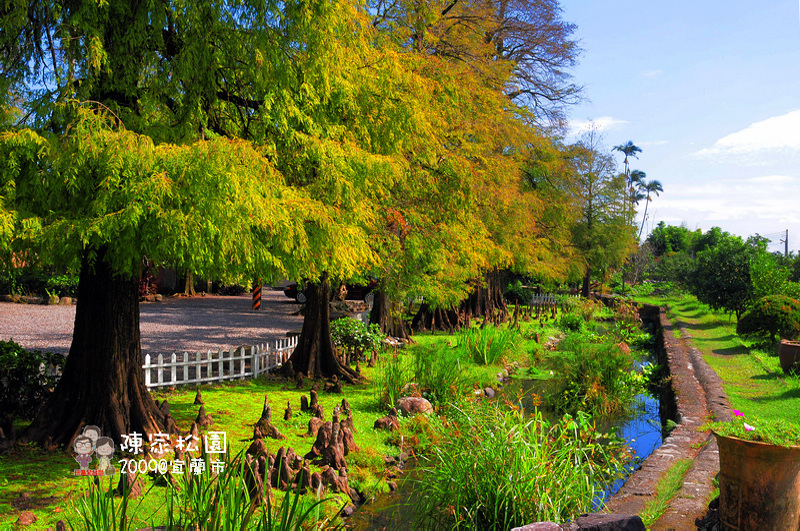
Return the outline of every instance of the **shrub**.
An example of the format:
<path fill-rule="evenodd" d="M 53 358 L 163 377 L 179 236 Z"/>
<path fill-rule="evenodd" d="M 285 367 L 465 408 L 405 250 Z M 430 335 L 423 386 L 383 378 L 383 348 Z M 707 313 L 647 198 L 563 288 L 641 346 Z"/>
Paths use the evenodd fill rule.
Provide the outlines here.
<path fill-rule="evenodd" d="M 499 329 L 494 327 L 480 328 L 472 327 L 463 329 L 459 333 L 457 339 L 457 348 L 464 350 L 476 363 L 483 365 L 492 365 L 499 362 L 509 355 L 517 348 L 520 337 L 518 332 L 514 329 Z"/>
<path fill-rule="evenodd" d="M 800 301 L 781 295 L 774 295 L 760 298 L 743 314 L 737 324 L 737 333 L 742 336 L 764 341 L 775 342 L 778 337 L 785 339 L 795 339 L 800 337 Z"/>
<path fill-rule="evenodd" d="M 562 303 L 562 311 L 566 314 L 574 314 L 579 316 L 586 322 L 588 322 L 595 318 L 596 314 L 600 312 L 604 307 L 603 303 L 600 301 L 591 299 L 571 297 L 565 299 Z"/>
<path fill-rule="evenodd" d="M 558 326 L 562 329 L 566 331 L 578 332 L 582 330 L 585 326 L 586 322 L 583 317 L 577 314 L 573 313 L 568 313 L 561 316 L 558 321 Z"/>
<path fill-rule="evenodd" d="M 60 297 L 77 297 L 77 293 L 79 277 L 75 275 L 65 275 L 50 276 L 45 282 L 45 288 L 47 292 L 52 293 Z"/>
<path fill-rule="evenodd" d="M 458 528 L 463 529 L 511 529 L 531 522 L 548 520 L 562 523 L 592 510 L 593 502 L 603 491 L 605 486 L 622 475 L 628 457 L 620 441 L 602 441 L 588 415 L 568 416 L 549 424 L 537 410 L 531 418 L 519 408 L 512 410 L 486 405 L 469 407 L 465 410 L 453 408 L 449 420 L 438 425 L 443 443 L 434 448 L 431 456 L 423 461 L 416 512 L 418 518 L 415 527 L 422 529 Z"/>
<path fill-rule="evenodd" d="M 344 317 L 331 322 L 331 335 L 335 346 L 345 349 L 350 355 L 361 356 L 364 352 L 378 350 L 386 336 L 380 332 L 380 327 L 376 324 L 365 325 L 364 323 L 348 317 Z"/>
<path fill-rule="evenodd" d="M 37 351 L 27 351 L 13 341 L 0 341 L 0 402 L 3 406 L 3 412 L 14 417 L 29 418 L 33 417 L 52 391 L 63 368 L 66 358 L 62 355 L 53 353 Z"/>

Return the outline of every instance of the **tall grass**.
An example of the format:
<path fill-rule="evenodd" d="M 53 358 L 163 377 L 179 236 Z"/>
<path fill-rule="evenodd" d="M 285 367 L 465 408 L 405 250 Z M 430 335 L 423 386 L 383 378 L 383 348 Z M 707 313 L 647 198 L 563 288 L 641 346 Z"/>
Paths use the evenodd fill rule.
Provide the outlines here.
<path fill-rule="evenodd" d="M 414 381 L 419 385 L 423 395 L 433 402 L 442 404 L 455 401 L 462 395 L 465 385 L 463 352 L 449 347 L 438 348 L 430 347 L 417 349 L 414 354 L 413 365 Z"/>
<path fill-rule="evenodd" d="M 396 350 L 390 354 L 382 356 L 378 361 L 377 368 L 375 375 L 375 388 L 376 398 L 380 406 L 391 408 L 396 404 L 398 398 L 402 396 L 403 389 L 410 381 L 412 373 L 406 356 L 402 355 Z"/>
<path fill-rule="evenodd" d="M 446 441 L 432 449 L 432 453 L 422 464 L 417 512 L 421 521 L 415 523 L 422 528 L 508 529 L 536 521 L 565 522 L 593 509 L 593 500 L 602 495 L 604 487 L 624 474 L 624 465 L 630 456 L 619 441 L 603 444 L 588 415 L 582 413 L 575 418 L 568 416 L 551 425 L 536 411 L 532 417 L 526 417 L 521 410 L 484 405 L 463 409 L 452 408 L 452 417 L 438 427 Z"/>
<path fill-rule="evenodd" d="M 457 337 L 457 347 L 465 351 L 477 364 L 486 365 L 495 365 L 511 354 L 519 345 L 521 338 L 518 331 L 514 329 L 502 329 L 494 327 L 481 328 L 471 327 L 462 330 Z"/>

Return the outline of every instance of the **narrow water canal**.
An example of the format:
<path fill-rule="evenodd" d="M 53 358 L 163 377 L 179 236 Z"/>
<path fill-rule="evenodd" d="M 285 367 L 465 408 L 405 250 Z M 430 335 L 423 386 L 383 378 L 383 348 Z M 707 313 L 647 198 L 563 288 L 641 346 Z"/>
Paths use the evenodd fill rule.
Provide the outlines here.
<path fill-rule="evenodd" d="M 625 419 L 608 421 L 597 427 L 606 432 L 615 429 L 617 436 L 626 441 L 635 458 L 627 471 L 626 477 L 617 481 L 594 499 L 593 506 L 595 511 L 600 510 L 606 501 L 618 491 L 638 466 L 662 444 L 664 433 L 660 411 L 660 399 L 645 393 L 637 397 L 636 403 Z M 386 529 L 410 529 L 414 520 L 413 505 L 413 497 L 417 494 L 409 487 L 400 482 L 401 488 L 394 493 L 377 495 L 373 500 L 359 508 L 346 524 L 348 528 L 357 530 Z M 532 395 L 540 389 L 540 382 L 530 380 L 514 381 L 499 397 L 506 396 L 514 400 L 521 394 L 523 407 L 533 409 Z M 651 352 L 647 358 L 636 363 L 638 371 L 642 364 L 657 364 L 655 353 Z M 413 477 L 413 463 L 408 463 L 409 475 Z"/>

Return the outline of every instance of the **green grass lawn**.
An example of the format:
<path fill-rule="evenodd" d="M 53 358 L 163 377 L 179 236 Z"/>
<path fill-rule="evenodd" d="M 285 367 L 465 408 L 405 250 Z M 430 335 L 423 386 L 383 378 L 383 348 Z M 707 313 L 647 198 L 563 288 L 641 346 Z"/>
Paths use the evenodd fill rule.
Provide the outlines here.
<path fill-rule="evenodd" d="M 757 417 L 766 420 L 782 420 L 800 424 L 800 377 L 787 375 L 781 370 L 777 353 L 760 349 L 741 339 L 736 333 L 736 319 L 724 313 L 711 310 L 692 296 L 672 296 L 667 298 L 650 298 L 643 301 L 655 304 L 669 306 L 668 315 L 673 322 L 684 324 L 696 348 L 702 352 L 705 359 L 723 381 L 723 385 L 733 408 L 742 411 L 746 417 Z"/>
<path fill-rule="evenodd" d="M 32 529 L 54 527 L 57 521 L 75 517 L 72 507 L 90 480 L 71 475 L 77 464 L 65 451 L 47 452 L 33 445 L 18 447 L 8 454 L 0 455 L 0 529 L 11 528 L 21 510 L 31 510 L 39 519 Z M 261 378 L 241 382 L 201 387 L 206 413 L 214 420 L 209 430 L 226 431 L 229 450 L 233 455 L 248 446 L 253 433 L 253 424 L 260 418 L 266 393 L 271 401 L 273 423 L 287 439 L 281 441 L 266 439 L 268 450 L 275 454 L 281 446 L 293 447 L 301 456 L 310 449 L 315 439 L 300 437 L 306 432 L 310 414 L 300 412 L 300 396 L 309 394 L 310 386 L 308 381 L 302 391 L 282 379 Z M 398 449 L 389 443 L 391 434 L 373 430 L 374 421 L 385 414 L 377 408 L 374 389 L 370 384 L 345 386 L 343 395 L 319 391 L 319 401 L 323 407 L 326 420 L 330 420 L 335 406 L 346 397 L 354 412 L 355 442 L 361 449 L 348 457 L 348 477 L 351 486 L 363 491 L 386 488 L 381 476 L 384 469 L 383 455 L 397 455 Z M 183 387 L 178 389 L 152 392 L 155 399 L 168 399 L 172 414 L 181 429 L 186 430 L 197 415 L 199 406 L 193 405 L 196 387 Z M 143 502 L 134 501 L 134 518 L 141 521 L 143 527 L 164 513 L 165 487 L 154 486 L 149 478 L 145 478 L 144 490 L 154 488 Z M 287 401 L 292 404 L 293 418 L 289 421 L 282 420 Z M 369 378 L 373 369 L 363 370 Z"/>

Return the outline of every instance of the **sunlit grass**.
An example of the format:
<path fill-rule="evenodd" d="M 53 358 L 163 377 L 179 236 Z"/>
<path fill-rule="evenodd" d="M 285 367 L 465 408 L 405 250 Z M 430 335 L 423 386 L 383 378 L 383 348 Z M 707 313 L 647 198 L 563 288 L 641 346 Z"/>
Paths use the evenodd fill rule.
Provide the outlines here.
<path fill-rule="evenodd" d="M 736 319 L 727 314 L 711 310 L 692 296 L 646 299 L 647 302 L 669 306 L 668 315 L 674 323 L 682 323 L 696 348 L 702 352 L 705 360 L 720 377 L 733 408 L 742 411 L 746 416 L 800 423 L 800 378 L 784 374 L 780 367 L 778 356 L 775 352 L 762 350 L 745 341 L 736 334 Z"/>

